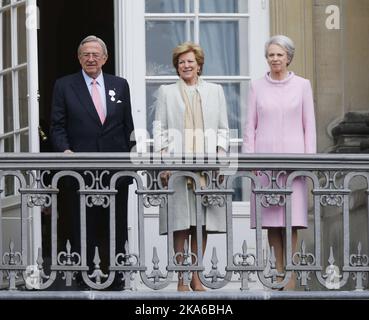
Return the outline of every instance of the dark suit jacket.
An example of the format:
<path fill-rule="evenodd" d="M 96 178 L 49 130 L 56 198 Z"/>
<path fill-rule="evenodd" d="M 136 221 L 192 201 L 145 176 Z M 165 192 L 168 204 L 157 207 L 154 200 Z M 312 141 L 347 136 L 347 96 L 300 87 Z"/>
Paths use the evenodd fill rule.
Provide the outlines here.
<path fill-rule="evenodd" d="M 81 71 L 78 73 L 66 76 L 56 81 L 54 89 L 50 133 L 54 151 L 59 152 L 63 152 L 68 149 L 74 152 L 129 152 L 135 144 L 133 133 L 134 127 L 132 118 L 131 109 L 129 86 L 125 79 L 111 75 L 103 73 L 106 93 L 107 114 L 104 125 L 101 124 L 90 94 Z M 109 92 L 112 89 L 115 93 L 115 101 L 112 101 Z"/>
<path fill-rule="evenodd" d="M 129 86 L 126 79 L 103 73 L 106 93 L 107 115 L 103 126 L 98 116 L 89 91 L 81 71 L 57 80 L 54 87 L 51 118 L 50 134 L 54 152 L 63 152 L 68 149 L 74 152 L 129 152 L 135 144 L 133 134 L 134 128 L 131 111 Z M 109 241 L 108 243 L 109 215 L 106 208 L 98 207 L 89 208 L 87 228 L 87 244 L 88 266 L 93 267 L 94 247 L 99 245 L 102 262 L 108 266 Z M 60 188 L 64 192 L 63 196 L 65 201 L 60 201 L 60 212 L 62 212 L 60 225 L 66 224 L 70 225 L 70 221 L 65 223 L 68 219 L 72 219 L 73 223 L 72 237 L 76 252 L 80 250 L 79 233 L 79 201 L 78 186 L 75 180 L 72 178 L 65 181 L 65 186 Z M 132 183 L 132 179 L 127 177 L 118 181 L 116 187 L 118 191 L 116 202 L 116 248 L 119 252 L 123 252 L 123 246 L 127 237 L 127 210 L 128 184 Z M 109 94 L 111 90 L 115 93 L 113 102 Z M 70 238 L 69 231 L 65 231 L 66 237 Z M 109 173 L 114 174 L 114 170 Z"/>

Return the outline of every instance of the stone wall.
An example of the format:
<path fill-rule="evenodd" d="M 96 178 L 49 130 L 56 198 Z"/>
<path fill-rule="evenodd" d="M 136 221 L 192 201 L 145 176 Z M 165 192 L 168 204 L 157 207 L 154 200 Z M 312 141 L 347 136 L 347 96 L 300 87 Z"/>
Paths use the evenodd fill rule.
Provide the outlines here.
<path fill-rule="evenodd" d="M 369 0 L 270 0 L 271 22 L 271 34 L 286 34 L 294 40 L 296 47 L 295 61 L 291 64 L 290 69 L 312 82 L 315 101 L 319 152 L 329 152 L 334 144 L 330 129 L 343 119 L 345 113 L 354 111 L 359 112 L 369 111 Z M 333 5 L 339 9 L 339 29 L 329 29 L 326 25 L 327 19 L 331 16 L 326 11 L 327 7 Z"/>
<path fill-rule="evenodd" d="M 314 16 L 315 74 L 316 84 L 315 91 L 318 134 L 319 152 L 328 152 L 334 143 L 330 132 L 337 122 L 341 121 L 347 112 L 367 112 L 369 108 L 369 40 L 369 1 L 365 0 L 348 1 L 344 0 L 314 0 Z M 328 5 L 337 5 L 341 15 L 339 24 L 340 29 L 329 29 L 324 25 L 328 15 L 325 11 Z"/>

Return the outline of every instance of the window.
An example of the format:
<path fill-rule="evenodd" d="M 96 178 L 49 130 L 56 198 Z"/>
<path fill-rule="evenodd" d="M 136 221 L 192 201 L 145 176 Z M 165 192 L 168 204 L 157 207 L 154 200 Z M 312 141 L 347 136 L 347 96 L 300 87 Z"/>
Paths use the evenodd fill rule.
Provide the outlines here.
<path fill-rule="evenodd" d="M 200 44 L 205 53 L 205 62 L 202 77 L 206 80 L 222 84 L 227 101 L 229 126 L 234 143 L 240 142 L 242 135 L 242 124 L 246 107 L 248 84 L 250 77 L 248 52 L 249 42 L 248 35 L 249 23 L 248 0 L 179 0 L 175 1 L 151 0 L 145 0 L 146 55 L 146 120 L 148 133 L 152 136 L 152 125 L 155 113 L 155 99 L 157 90 L 160 85 L 177 81 L 176 71 L 172 65 L 172 49 L 180 43 L 186 41 L 193 41 Z M 234 200 L 241 200 L 241 181 L 239 181 Z"/>
<path fill-rule="evenodd" d="M 146 117 L 147 129 L 151 136 L 154 113 L 154 102 L 157 89 L 162 83 L 171 83 L 177 80 L 176 72 L 172 64 L 172 49 L 180 43 L 186 41 L 194 41 L 201 45 L 205 53 L 205 61 L 203 73 L 203 78 L 209 81 L 220 83 L 223 87 L 227 99 L 229 123 L 231 129 L 234 129 L 232 138 L 242 138 L 242 121 L 246 106 L 248 83 L 250 77 L 248 52 L 249 42 L 248 35 L 249 23 L 248 0 L 230 0 L 226 1 L 218 0 L 145 0 L 146 64 Z"/>
<path fill-rule="evenodd" d="M 246 114 L 248 89 L 250 80 L 261 77 L 267 69 L 264 57 L 264 44 L 269 36 L 269 1 L 265 0 L 148 0 L 116 0 L 116 57 L 117 73 L 127 78 L 131 86 L 132 108 L 136 129 L 146 129 L 149 133 L 149 139 L 152 138 L 152 127 L 155 110 L 155 96 L 160 85 L 176 82 L 178 78 L 172 64 L 172 49 L 180 43 L 187 40 L 198 42 L 205 51 L 205 63 L 202 77 L 207 81 L 219 83 L 223 86 L 228 106 L 229 125 L 232 130 L 232 143 L 240 145 L 242 137 L 242 128 Z M 247 199 L 247 186 L 239 186 L 235 200 Z M 142 141 L 148 141 L 142 137 Z"/>
<path fill-rule="evenodd" d="M 3 115 L 0 119 L 0 152 L 29 152 L 28 106 L 28 101 L 27 94 L 28 90 L 27 69 L 27 56 L 26 27 L 25 23 L 26 19 L 26 1 L 18 1 L 2 0 L 0 3 L 0 35 L 2 38 L 0 45 L 0 114 Z M 13 178 L 7 177 L 5 180 L 5 190 L 1 196 L 9 196 L 15 194 L 15 186 Z"/>

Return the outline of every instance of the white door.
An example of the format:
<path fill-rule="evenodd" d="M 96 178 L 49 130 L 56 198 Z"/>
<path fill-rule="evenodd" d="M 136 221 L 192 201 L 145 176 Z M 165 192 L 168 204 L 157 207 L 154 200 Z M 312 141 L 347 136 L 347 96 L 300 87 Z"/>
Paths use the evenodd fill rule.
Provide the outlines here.
<path fill-rule="evenodd" d="M 134 0 L 116 0 L 116 51 L 118 73 L 128 79 L 131 89 L 133 114 L 136 128 L 145 129 L 151 134 L 154 111 L 154 102 L 155 92 L 161 84 L 172 83 L 178 79 L 171 62 L 172 49 L 179 43 L 189 40 L 197 42 L 202 46 L 205 52 L 204 79 L 221 84 L 224 89 L 228 106 L 229 125 L 233 132 L 233 142 L 241 143 L 243 122 L 246 112 L 246 103 L 250 79 L 261 77 L 266 70 L 264 55 L 264 44 L 269 36 L 269 0 Z M 235 245 L 241 249 L 242 240 L 248 232 L 248 198 L 247 194 L 248 186 L 240 180 L 234 200 L 234 218 L 243 221 L 235 225 L 245 229 L 236 230 L 235 236 L 239 233 L 240 239 L 235 239 Z M 158 238 L 157 220 L 158 216 L 157 207 L 146 211 L 145 222 L 151 228 L 145 228 L 152 239 L 145 241 L 151 245 L 146 249 L 147 255 L 152 253 L 152 245 L 165 246 L 165 240 Z M 135 217 L 130 217 L 133 239 L 137 239 L 134 235 L 137 228 Z M 220 238 L 219 244 L 224 247 L 224 241 Z M 210 252 L 213 244 L 209 243 Z M 133 243 L 132 249 L 137 249 Z M 157 250 L 165 253 L 167 250 Z M 214 238 L 215 244 L 219 241 Z"/>
<path fill-rule="evenodd" d="M 38 77 L 37 54 L 37 22 L 38 16 L 36 4 L 36 0 L 1 0 L 0 5 L 0 114 L 0 152 L 12 152 L 16 153 L 25 152 L 39 152 L 38 125 L 39 121 L 38 106 Z M 20 237 L 14 236 L 19 234 L 20 200 L 17 190 L 19 186 L 17 180 L 9 176 L 0 182 L 2 214 L 2 235 L 0 242 L 1 248 L 8 248 L 10 239 L 15 241 L 16 245 L 20 245 Z M 31 252 L 41 245 L 40 229 L 41 230 L 39 207 L 30 212 L 29 227 L 31 240 L 27 241 Z"/>

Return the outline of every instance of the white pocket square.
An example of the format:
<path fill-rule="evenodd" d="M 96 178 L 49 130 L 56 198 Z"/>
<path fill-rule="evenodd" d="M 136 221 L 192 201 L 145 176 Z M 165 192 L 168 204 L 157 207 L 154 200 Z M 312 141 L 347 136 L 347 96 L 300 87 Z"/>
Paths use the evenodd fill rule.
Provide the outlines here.
<path fill-rule="evenodd" d="M 115 103 L 119 104 L 117 103 L 123 103 L 121 102 L 123 101 L 119 100 Z"/>

